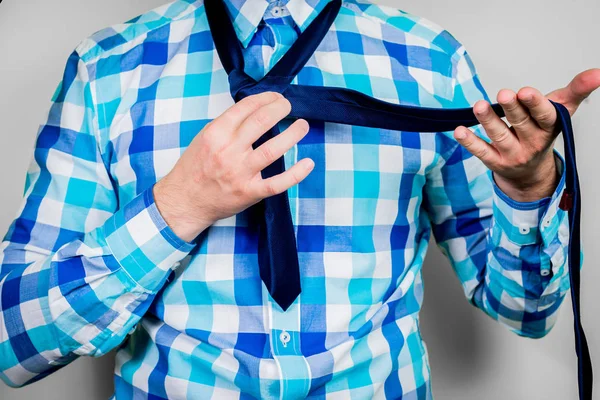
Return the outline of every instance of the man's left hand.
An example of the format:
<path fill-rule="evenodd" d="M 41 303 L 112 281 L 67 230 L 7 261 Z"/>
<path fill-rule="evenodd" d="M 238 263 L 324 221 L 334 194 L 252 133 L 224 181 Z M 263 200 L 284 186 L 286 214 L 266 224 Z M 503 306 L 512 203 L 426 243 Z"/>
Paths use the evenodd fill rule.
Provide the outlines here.
<path fill-rule="evenodd" d="M 549 100 L 562 104 L 568 109 L 571 115 L 575 113 L 581 103 L 600 86 L 600 69 L 590 69 L 579 74 L 565 87 L 552 92 L 545 96 L 536 89 L 529 87 L 522 88 L 518 93 L 504 89 L 498 93 L 497 100 L 504 110 L 509 124 L 505 123 L 492 109 L 489 103 L 483 100 L 476 103 L 474 107 L 475 116 L 482 125 L 492 142 L 490 144 L 478 137 L 469 129 L 463 126 L 456 128 L 454 135 L 456 140 L 475 156 L 479 158 L 494 173 L 494 179 L 501 190 L 514 200 L 523 202 L 534 201 L 552 195 L 557 185 L 558 177 L 553 151 L 554 142 L 560 131 L 560 127 L 556 126 L 557 115 L 556 110 Z"/>

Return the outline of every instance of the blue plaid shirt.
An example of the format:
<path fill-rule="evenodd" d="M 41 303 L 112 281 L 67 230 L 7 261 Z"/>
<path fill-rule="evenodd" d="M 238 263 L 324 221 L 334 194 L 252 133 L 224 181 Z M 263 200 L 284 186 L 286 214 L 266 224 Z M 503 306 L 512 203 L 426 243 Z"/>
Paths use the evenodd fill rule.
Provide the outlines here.
<path fill-rule="evenodd" d="M 564 176 L 552 197 L 525 204 L 513 201 L 495 186 L 490 172 L 453 140 L 452 131 L 435 134 L 390 131 L 328 123 L 313 123 L 309 135 L 284 156 L 288 167 L 300 158 L 311 157 L 317 166 L 307 179 L 288 191 L 297 236 L 303 292 L 287 312 L 283 312 L 269 296 L 258 274 L 257 243 L 245 212 L 217 222 L 190 244 L 178 238 L 163 220 L 153 200 L 152 186 L 169 172 L 194 137 L 212 120 L 233 104 L 225 72 L 213 46 L 202 1 L 178 0 L 85 39 L 70 57 L 46 121 L 40 129 L 21 209 L 0 247 L 0 376 L 10 386 L 21 386 L 44 377 L 81 355 L 98 357 L 118 347 L 115 381 L 116 399 L 384 398 L 429 399 L 431 395 L 428 355 L 419 330 L 419 311 L 423 300 L 422 266 L 432 231 L 460 281 L 468 301 L 521 336 L 542 337 L 552 328 L 569 283 L 565 261 L 569 234 L 566 213 L 557 207 L 564 187 Z M 294 83 L 351 88 L 389 102 L 432 107 L 466 107 L 487 98 L 467 52 L 450 34 L 430 22 L 395 9 L 348 0 L 318 50 L 297 77 Z M 328 1 L 312 0 L 226 0 L 244 49 L 248 73 L 259 79 L 274 65 Z"/>

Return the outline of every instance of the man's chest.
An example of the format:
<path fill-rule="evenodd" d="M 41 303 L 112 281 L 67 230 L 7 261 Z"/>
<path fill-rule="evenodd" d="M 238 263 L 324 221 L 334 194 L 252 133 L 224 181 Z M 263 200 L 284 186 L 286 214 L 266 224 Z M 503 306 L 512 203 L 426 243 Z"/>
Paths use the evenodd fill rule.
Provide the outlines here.
<path fill-rule="evenodd" d="M 375 213 L 369 217 L 362 215 L 347 215 L 352 206 L 359 206 L 364 211 L 385 203 L 420 197 L 427 173 L 439 160 L 435 134 L 393 131 L 338 124 L 309 121 L 310 131 L 304 139 L 286 153 L 284 158 L 287 169 L 302 158 L 311 158 L 315 163 L 315 168 L 308 178 L 289 191 L 290 198 L 297 206 L 303 202 L 319 209 L 328 209 L 327 218 L 337 219 L 336 214 L 347 221 L 364 218 L 370 219 L 375 223 Z M 232 101 L 222 94 L 209 94 L 201 97 L 171 99 L 136 102 L 113 126 L 110 133 L 115 137 L 110 140 L 110 174 L 120 191 L 121 201 L 126 202 L 164 177 L 170 171 L 193 140 L 202 133 L 203 127 L 230 105 Z M 280 132 L 285 130 L 292 121 L 284 120 L 278 124 Z"/>
<path fill-rule="evenodd" d="M 204 127 L 233 104 L 228 78 L 208 32 L 202 29 L 196 33 L 179 33 L 183 26 L 170 26 L 169 36 L 159 30 L 152 33 L 153 48 L 136 46 L 129 51 L 97 62 L 94 86 L 98 102 L 99 134 L 104 160 L 119 192 L 120 202 L 125 203 L 166 175 Z M 338 124 L 309 121 L 310 133 L 284 156 L 287 169 L 298 160 L 308 157 L 315 161 L 315 169 L 306 180 L 289 191 L 295 222 L 299 222 L 293 208 L 305 205 L 312 209 L 326 210 L 325 217 L 341 212 L 346 223 L 363 219 L 375 224 L 381 204 L 420 197 L 427 171 L 439 161 L 440 144 L 435 134 L 395 131 Z M 335 35 L 328 35 L 294 80 L 293 84 L 339 87 L 360 91 L 388 101 L 415 104 L 423 103 L 428 96 L 423 96 L 437 71 L 419 71 L 400 62 L 407 53 L 417 51 L 414 47 L 342 30 Z M 247 49 L 246 57 L 254 61 L 254 69 L 268 68 L 258 56 L 252 56 L 263 44 Z M 184 38 L 181 45 L 174 46 L 169 42 L 167 53 L 160 56 L 163 41 L 170 41 L 176 33 Z M 348 42 L 360 40 L 364 48 L 347 48 Z M 448 85 L 437 85 L 438 97 L 444 97 Z M 279 124 L 281 132 L 291 121 L 285 120 Z M 390 214 L 384 221 L 389 224 L 394 217 Z M 372 215 L 365 217 L 365 209 L 372 210 Z M 425 62 L 426 53 L 422 53 L 420 61 Z M 139 57 L 147 61 L 138 65 Z M 131 69 L 125 68 L 129 64 L 137 66 Z"/>

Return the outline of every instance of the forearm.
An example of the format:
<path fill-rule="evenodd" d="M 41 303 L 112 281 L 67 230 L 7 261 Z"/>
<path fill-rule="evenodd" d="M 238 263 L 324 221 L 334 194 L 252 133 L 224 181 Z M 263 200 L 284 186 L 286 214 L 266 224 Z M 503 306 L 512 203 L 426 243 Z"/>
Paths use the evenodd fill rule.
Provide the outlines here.
<path fill-rule="evenodd" d="M 19 231 L 12 230 L 1 254 L 3 276 L 0 285 L 2 307 L 0 314 L 0 332 L 5 332 L 0 341 L 0 375 L 6 383 L 12 386 L 21 386 L 39 378 L 80 356 L 101 356 L 120 344 L 146 311 L 155 295 L 164 284 L 171 271 L 193 246 L 176 240 L 173 234 L 163 230 L 165 222 L 157 218 L 158 213 L 148 193 L 144 193 L 118 211 L 101 226 L 80 238 L 67 243 L 55 252 L 35 252 L 18 242 Z"/>
<path fill-rule="evenodd" d="M 554 324 L 557 316 L 556 312 L 569 288 L 568 271 L 566 260 L 569 234 L 567 214 L 558 207 L 564 186 L 562 177 L 549 197 L 528 202 L 516 202 L 496 186 L 493 204 L 493 219 L 488 236 L 488 245 L 489 251 L 481 284 L 473 293 L 473 302 L 490 316 L 506 325 L 518 334 L 531 337 L 541 337 L 548 333 Z"/>
<path fill-rule="evenodd" d="M 471 302 L 488 315 L 519 335 L 535 338 L 543 337 L 552 329 L 558 316 L 557 312 L 569 288 L 568 271 L 564 261 L 565 244 L 555 242 L 548 245 L 542 243 L 520 246 L 497 243 L 492 245 L 481 281 L 472 293 Z"/>
<path fill-rule="evenodd" d="M 543 336 L 551 329 L 556 317 L 556 311 L 569 287 L 566 262 L 569 234 L 567 213 L 558 207 L 564 188 L 564 176 L 560 167 L 561 177 L 556 188 L 550 197 L 528 202 L 520 202 L 511 198 L 495 184 L 490 171 L 476 158 L 468 155 L 460 148 L 451 143 L 441 142 L 440 147 L 448 146 L 448 150 L 442 158 L 462 162 L 446 162 L 438 168 L 432 169 L 428 177 L 426 191 L 428 208 L 437 242 L 444 252 L 448 256 L 470 302 L 498 321 L 506 325 L 519 334 L 535 337 Z"/>
<path fill-rule="evenodd" d="M 0 375 L 6 384 L 15 387 L 20 387 L 39 379 L 74 360 L 78 356 L 101 356 L 111 349 L 107 344 L 113 339 L 118 338 L 115 342 L 121 342 L 127 332 L 128 327 L 136 323 L 136 316 L 126 311 L 133 308 L 134 302 L 126 298 L 125 294 L 139 302 L 148 297 L 146 293 L 136 293 L 136 287 L 127 283 L 127 278 L 120 272 L 110 272 L 100 260 L 81 255 L 81 261 L 98 270 L 99 275 L 87 277 L 86 282 L 72 282 L 62 285 L 58 282 L 61 269 L 71 262 L 64 260 L 53 261 L 51 256 L 31 264 L 25 268 L 16 269 L 6 275 L 0 284 L 0 294 L 4 300 L 0 317 L 0 329 L 5 332 L 0 343 Z M 110 288 L 114 295 L 94 299 L 94 286 Z M 109 305 L 124 303 L 121 310 L 112 310 Z M 8 305 L 6 299 L 13 299 Z M 34 296 L 31 287 L 35 287 Z"/>

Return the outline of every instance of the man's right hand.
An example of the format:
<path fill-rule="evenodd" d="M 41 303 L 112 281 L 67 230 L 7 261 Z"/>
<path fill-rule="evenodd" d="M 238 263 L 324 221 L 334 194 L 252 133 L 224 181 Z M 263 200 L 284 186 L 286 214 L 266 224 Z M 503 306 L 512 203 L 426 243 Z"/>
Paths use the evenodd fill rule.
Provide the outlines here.
<path fill-rule="evenodd" d="M 208 124 L 194 139 L 169 174 L 156 184 L 153 192 L 158 209 L 169 226 L 181 239 L 190 242 L 204 230 L 218 220 L 237 214 L 267 197 L 281 193 L 305 179 L 314 167 L 314 163 L 309 157 L 299 161 L 287 171 L 268 179 L 262 179 L 261 171 L 282 156 L 308 133 L 309 125 L 305 120 L 298 119 L 286 130 L 254 150 L 252 144 L 291 112 L 291 103 L 278 93 L 266 92 L 243 99 Z"/>

